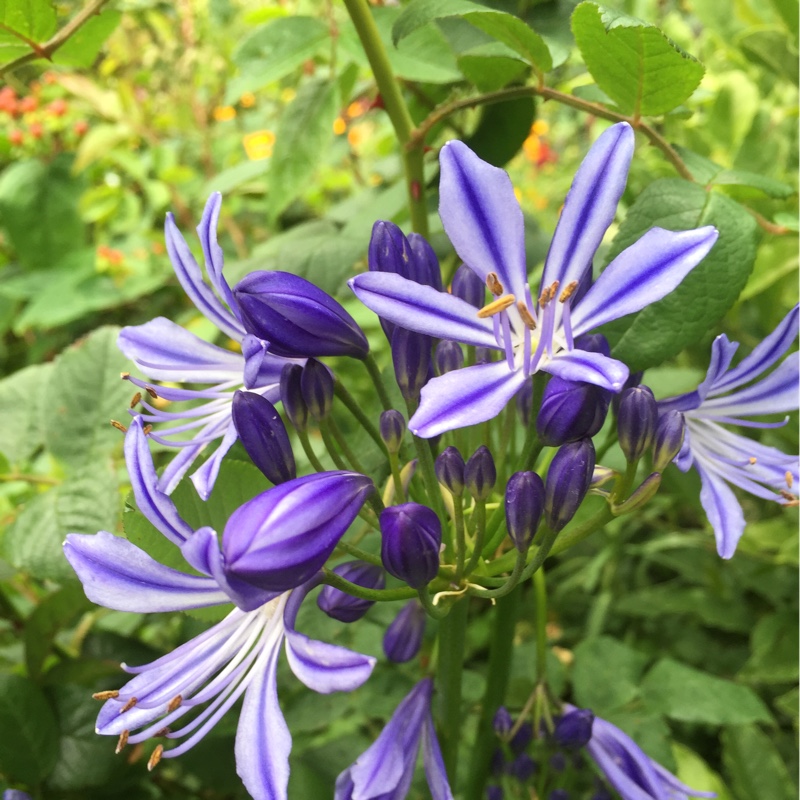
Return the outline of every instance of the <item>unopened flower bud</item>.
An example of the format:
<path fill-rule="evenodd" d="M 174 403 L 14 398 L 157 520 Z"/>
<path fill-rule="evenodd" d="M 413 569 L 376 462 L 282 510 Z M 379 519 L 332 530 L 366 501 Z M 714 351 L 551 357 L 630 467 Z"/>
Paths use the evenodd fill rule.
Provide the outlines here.
<path fill-rule="evenodd" d="M 495 485 L 497 476 L 494 460 L 489 450 L 485 445 L 481 445 L 473 454 L 466 463 L 464 475 L 466 488 L 475 500 L 484 501 L 490 496 Z"/>
<path fill-rule="evenodd" d="M 533 724 L 527 721 L 522 723 L 508 744 L 513 752 L 516 756 L 525 751 L 532 740 L 533 736 Z"/>
<path fill-rule="evenodd" d="M 498 785 L 491 785 L 486 787 L 486 800 L 504 800 L 504 793 L 502 787 Z"/>
<path fill-rule="evenodd" d="M 612 400 L 612 408 L 615 415 L 619 413 L 619 404 L 623 392 L 627 389 L 636 387 L 640 385 L 644 374 L 642 370 L 634 373 L 630 373 L 628 378 L 619 393 L 613 395 Z"/>
<path fill-rule="evenodd" d="M 505 503 L 505 511 L 509 535 L 518 551 L 523 553 L 527 551 L 533 539 L 542 516 L 544 505 L 544 484 L 539 475 L 531 471 L 524 471 L 513 474 L 509 480 L 506 488 Z"/>
<path fill-rule="evenodd" d="M 652 392 L 647 386 L 642 385 L 637 387 L 624 390 L 620 397 L 618 416 L 618 430 L 619 444 L 628 462 L 638 461 L 651 446 L 654 438 L 658 414 L 658 408 Z"/>
<path fill-rule="evenodd" d="M 388 659 L 396 663 L 404 663 L 414 658 L 419 652 L 421 648 L 425 631 L 426 615 L 424 610 L 418 600 L 414 599 L 405 604 L 386 631 L 383 640 L 383 649 Z"/>
<path fill-rule="evenodd" d="M 429 243 L 422 235 L 415 233 L 409 233 L 408 242 L 412 255 L 409 277 L 418 283 L 430 286 L 440 291 L 443 287 L 440 267 L 437 256 Z"/>
<path fill-rule="evenodd" d="M 382 510 L 379 521 L 382 537 L 381 555 L 384 566 L 389 573 L 416 589 L 426 586 L 437 574 L 439 566 L 439 552 L 442 534 L 440 521 L 435 513 L 429 508 L 416 503 L 405 503 Z"/>
<path fill-rule="evenodd" d="M 475 358 L 476 364 L 486 364 L 492 362 L 492 355 L 494 351 L 487 347 L 479 346 L 475 348 Z"/>
<path fill-rule="evenodd" d="M 500 706 L 495 713 L 493 720 L 493 728 L 498 737 L 505 738 L 513 727 L 513 719 L 508 709 L 504 706 Z"/>
<path fill-rule="evenodd" d="M 463 366 L 464 358 L 461 347 L 457 342 L 450 340 L 441 340 L 438 344 L 435 351 L 435 355 L 436 373 L 440 376 L 452 371 L 459 369 Z"/>
<path fill-rule="evenodd" d="M 676 410 L 671 410 L 659 415 L 658 421 L 657 421 L 653 447 L 653 465 L 656 472 L 661 472 L 670 464 L 680 451 L 684 441 L 686 428 L 683 414 Z"/>
<path fill-rule="evenodd" d="M 324 585 L 317 599 L 317 606 L 329 616 L 342 622 L 350 623 L 362 618 L 375 602 L 350 595 L 341 590 L 329 585 Z M 385 578 L 383 570 L 379 567 L 362 561 L 351 561 L 334 567 L 333 572 L 346 580 L 368 589 L 383 589 L 385 585 Z"/>
<path fill-rule="evenodd" d="M 418 402 L 421 389 L 432 375 L 432 340 L 429 336 L 395 326 L 391 341 L 391 346 L 394 369 L 397 382 L 404 399 L 409 402 Z"/>
<path fill-rule="evenodd" d="M 590 439 L 584 439 L 561 446 L 552 460 L 545 483 L 545 520 L 552 531 L 560 531 L 573 517 L 587 493 L 592 477 L 595 464 L 595 449 Z"/>
<path fill-rule="evenodd" d="M 562 788 L 558 788 L 551 791 L 548 795 L 547 800 L 570 800 L 570 795 L 568 791 Z"/>
<path fill-rule="evenodd" d="M 606 337 L 601 334 L 584 334 L 574 339 L 574 348 L 584 351 L 598 353 L 610 358 L 611 354 L 611 347 Z M 575 305 L 576 301 L 573 297 L 572 305 Z"/>
<path fill-rule="evenodd" d="M 258 469 L 275 485 L 294 479 L 296 475 L 296 467 L 288 435 L 282 419 L 274 406 L 264 397 L 254 392 L 236 391 L 232 403 L 232 418 L 240 439 L 248 454 Z"/>
<path fill-rule="evenodd" d="M 556 752 L 550 757 L 549 762 L 550 768 L 554 771 L 558 773 L 564 772 L 567 766 L 567 760 L 565 756 L 562 752 Z"/>
<path fill-rule="evenodd" d="M 304 278 L 283 271 L 255 271 L 246 276 L 234 289 L 234 296 L 238 304 L 242 322 L 247 332 L 269 342 L 270 352 L 284 356 L 326 356 L 347 355 L 364 359 L 369 349 L 366 338 L 355 321 L 336 300 Z"/>
<path fill-rule="evenodd" d="M 302 369 L 300 384 L 302 395 L 309 412 L 315 420 L 320 421 L 325 419 L 329 414 L 332 407 L 334 391 L 334 378 L 332 373 L 326 365 L 316 359 L 310 358 Z"/>
<path fill-rule="evenodd" d="M 655 472 L 649 475 L 634 491 L 624 502 L 617 504 L 612 504 L 612 512 L 617 515 L 627 514 L 644 505 L 656 494 L 660 486 L 662 478 L 661 473 Z"/>
<path fill-rule="evenodd" d="M 400 450 L 406 429 L 406 424 L 403 415 L 398 411 L 393 409 L 385 411 L 381 414 L 379 425 L 380 435 L 390 454 L 395 454 Z"/>
<path fill-rule="evenodd" d="M 533 398 L 533 384 L 531 380 L 527 380 L 518 391 L 516 395 L 516 406 L 523 426 L 527 429 L 530 423 L 530 419 L 532 410 Z"/>
<path fill-rule="evenodd" d="M 301 389 L 301 378 L 303 367 L 298 364 L 287 364 L 281 372 L 280 387 L 281 401 L 290 421 L 297 430 L 302 431 L 306 430 L 308 419 L 308 410 Z"/>
<path fill-rule="evenodd" d="M 374 223 L 368 250 L 368 266 L 370 271 L 374 271 L 399 274 L 403 277 L 410 278 L 409 265 L 411 258 L 411 249 L 407 239 L 400 228 L 392 222 L 380 220 Z"/>
<path fill-rule="evenodd" d="M 610 401 L 610 393 L 592 384 L 565 380 L 555 376 L 550 379 L 545 389 L 536 423 L 537 432 L 541 441 L 548 446 L 558 446 L 581 438 L 594 436 L 601 428 L 605 420 Z"/>
<path fill-rule="evenodd" d="M 459 451 L 453 446 L 449 446 L 436 458 L 435 469 L 438 482 L 444 486 L 455 496 L 459 497 L 463 494 L 465 483 L 465 462 Z"/>
<path fill-rule="evenodd" d="M 553 739 L 559 746 L 573 749 L 577 749 L 586 745 L 591 740 L 593 723 L 595 716 L 590 709 L 575 709 L 564 714 L 556 723 L 553 733 Z"/>
<path fill-rule="evenodd" d="M 537 764 L 528 753 L 521 753 L 507 767 L 507 773 L 513 777 L 521 783 L 526 783 L 532 777 L 536 770 Z"/>
<path fill-rule="evenodd" d="M 452 280 L 451 289 L 451 293 L 473 306 L 479 309 L 485 305 L 486 287 L 484 281 L 471 269 L 463 263 L 457 270 Z"/>

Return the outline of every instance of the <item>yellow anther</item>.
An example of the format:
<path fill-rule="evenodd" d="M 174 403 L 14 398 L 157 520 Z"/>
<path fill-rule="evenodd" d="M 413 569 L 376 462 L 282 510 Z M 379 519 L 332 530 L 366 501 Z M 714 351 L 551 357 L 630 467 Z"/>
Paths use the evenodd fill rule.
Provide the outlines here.
<path fill-rule="evenodd" d="M 560 282 L 556 280 L 551 285 L 549 288 L 548 297 L 548 302 L 552 301 L 555 297 L 558 291 L 560 284 Z"/>
<path fill-rule="evenodd" d="M 158 399 L 160 397 L 159 396 L 156 391 L 152 386 L 145 386 L 145 389 L 149 396 L 154 399 Z"/>
<path fill-rule="evenodd" d="M 535 330 L 536 326 L 536 322 L 524 301 L 517 301 L 517 307 L 523 322 L 530 330 Z"/>
<path fill-rule="evenodd" d="M 486 278 L 486 285 L 490 292 L 496 297 L 500 297 L 504 292 L 504 288 L 496 273 L 490 271 Z"/>
<path fill-rule="evenodd" d="M 556 296 L 559 286 L 559 281 L 554 281 L 550 286 L 543 289 L 539 297 L 539 305 L 543 308 Z"/>
<path fill-rule="evenodd" d="M 120 378 L 124 380 L 126 380 L 130 379 L 130 373 L 128 372 L 121 372 L 120 374 Z"/>
<path fill-rule="evenodd" d="M 573 295 L 576 290 L 578 286 L 578 281 L 574 280 L 569 283 L 561 293 L 559 297 L 559 302 L 564 303 Z"/>
<path fill-rule="evenodd" d="M 143 434 L 146 436 L 151 433 L 151 432 L 153 428 L 152 424 L 148 424 L 143 427 Z"/>
<path fill-rule="evenodd" d="M 482 308 L 478 311 L 477 316 L 480 318 L 488 318 L 507 309 L 515 303 L 515 296 L 509 294 L 498 298 Z"/>
<path fill-rule="evenodd" d="M 172 712 L 179 708 L 183 701 L 182 695 L 178 694 L 168 703 L 167 708 L 168 713 Z"/>
<path fill-rule="evenodd" d="M 793 476 L 791 472 L 790 471 L 786 471 L 785 475 L 785 479 L 787 486 L 787 487 L 791 489 L 793 485 Z"/>
<path fill-rule="evenodd" d="M 115 749 L 115 753 L 118 754 L 124 749 L 127 744 L 129 735 L 129 730 L 124 730 L 120 735 Z"/>
<path fill-rule="evenodd" d="M 160 761 L 164 750 L 163 745 L 158 744 L 151 755 L 148 761 L 147 766 L 148 771 L 152 771 L 157 765 Z"/>
<path fill-rule="evenodd" d="M 133 708 L 137 704 L 138 700 L 136 697 L 131 697 L 120 710 L 119 714 L 122 714 Z"/>
<path fill-rule="evenodd" d="M 133 409 L 140 402 L 142 398 L 142 394 L 140 392 L 136 392 L 133 396 L 130 402 L 130 408 Z"/>
<path fill-rule="evenodd" d="M 751 465 L 755 465 L 757 462 L 757 458 L 755 457 L 750 457 L 748 460 L 749 464 Z"/>
<path fill-rule="evenodd" d="M 91 696 L 96 700 L 104 701 L 117 698 L 119 695 L 119 691 L 115 690 L 108 690 L 95 693 Z"/>

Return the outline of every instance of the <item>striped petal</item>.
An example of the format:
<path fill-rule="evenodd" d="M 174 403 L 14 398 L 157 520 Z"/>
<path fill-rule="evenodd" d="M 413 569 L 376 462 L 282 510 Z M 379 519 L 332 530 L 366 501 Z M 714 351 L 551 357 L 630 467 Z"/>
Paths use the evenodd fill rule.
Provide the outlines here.
<path fill-rule="evenodd" d="M 237 308 L 231 290 L 223 275 L 224 259 L 222 248 L 218 244 L 216 231 L 217 231 L 222 200 L 222 195 L 218 192 L 213 192 L 206 203 L 201 221 L 196 230 L 201 243 L 207 273 L 215 289 L 236 315 Z"/>
<path fill-rule="evenodd" d="M 725 559 L 731 558 L 744 531 L 745 521 L 741 506 L 735 495 L 722 478 L 705 468 L 696 457 L 694 464 L 701 478 L 702 486 L 700 500 L 715 534 L 718 554 Z"/>
<path fill-rule="evenodd" d="M 619 361 L 599 353 L 576 349 L 568 352 L 562 352 L 540 366 L 541 370 L 562 379 L 577 382 L 590 383 L 599 387 L 616 393 L 621 391 L 630 374 L 626 365 Z"/>

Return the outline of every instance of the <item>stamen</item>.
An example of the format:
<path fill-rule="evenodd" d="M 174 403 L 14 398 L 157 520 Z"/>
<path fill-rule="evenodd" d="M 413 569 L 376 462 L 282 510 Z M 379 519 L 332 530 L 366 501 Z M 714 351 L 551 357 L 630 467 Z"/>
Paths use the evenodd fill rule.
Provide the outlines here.
<path fill-rule="evenodd" d="M 559 281 L 556 280 L 548 287 L 543 288 L 539 298 L 539 304 L 541 308 L 544 308 L 557 294 L 559 286 Z"/>
<path fill-rule="evenodd" d="M 111 426 L 124 433 L 128 431 L 127 427 L 118 421 L 111 419 L 110 422 Z"/>
<path fill-rule="evenodd" d="M 153 736 L 154 738 L 159 737 L 165 737 L 173 731 L 169 726 L 165 726 L 167 727 L 162 728 L 154 733 Z"/>
<path fill-rule="evenodd" d="M 515 299 L 514 295 L 509 294 L 498 298 L 482 308 L 478 311 L 477 316 L 480 318 L 488 318 L 505 310 L 515 303 Z"/>
<path fill-rule="evenodd" d="M 751 465 L 755 465 L 757 462 L 757 458 L 755 457 L 750 457 L 748 460 L 749 464 Z"/>
<path fill-rule="evenodd" d="M 115 690 L 110 690 L 106 691 L 103 691 L 92 694 L 93 699 L 103 701 L 111 699 L 116 699 L 119 695 L 119 691 Z"/>
<path fill-rule="evenodd" d="M 517 307 L 523 322 L 529 330 L 536 330 L 536 322 L 524 301 L 517 301 Z"/>
<path fill-rule="evenodd" d="M 152 771 L 157 765 L 160 761 L 164 750 L 163 745 L 158 744 L 151 755 L 148 761 L 147 766 L 148 771 Z"/>
<path fill-rule="evenodd" d="M 129 380 L 131 376 L 129 372 L 121 372 L 120 374 L 120 378 L 124 380 Z"/>
<path fill-rule="evenodd" d="M 129 730 L 125 729 L 120 735 L 115 749 L 115 753 L 118 754 L 124 749 L 127 744 L 129 736 Z"/>
<path fill-rule="evenodd" d="M 168 703 L 167 708 L 168 714 L 174 711 L 180 707 L 183 701 L 182 695 L 178 694 Z"/>
<path fill-rule="evenodd" d="M 548 298 L 548 302 L 552 301 L 555 297 L 558 291 L 560 283 L 557 279 L 549 288 Z"/>
<path fill-rule="evenodd" d="M 791 472 L 790 471 L 786 471 L 785 475 L 785 479 L 787 486 L 787 487 L 791 489 L 793 485 L 793 476 Z"/>
<path fill-rule="evenodd" d="M 130 408 L 132 409 L 140 402 L 142 398 L 142 394 L 140 392 L 136 392 L 133 396 L 130 402 Z"/>
<path fill-rule="evenodd" d="M 514 352 L 509 319 L 507 313 L 503 313 L 500 318 L 501 320 L 507 364 L 510 370 L 514 370 Z"/>
<path fill-rule="evenodd" d="M 120 710 L 120 715 L 126 712 L 131 709 L 137 704 L 138 700 L 136 697 L 131 697 Z"/>
<path fill-rule="evenodd" d="M 569 283 L 561 293 L 559 297 L 559 302 L 564 303 L 573 295 L 576 290 L 578 286 L 578 280 L 574 280 Z"/>
<path fill-rule="evenodd" d="M 152 432 L 153 428 L 152 424 L 148 424 L 144 426 L 143 427 L 143 434 L 146 436 Z"/>
<path fill-rule="evenodd" d="M 497 297 L 501 296 L 504 292 L 504 288 L 495 272 L 487 273 L 486 282 L 487 287 L 492 294 Z"/>
<path fill-rule="evenodd" d="M 145 391 L 149 394 L 151 398 L 156 399 L 160 398 L 156 391 L 152 386 L 147 385 L 144 387 Z"/>

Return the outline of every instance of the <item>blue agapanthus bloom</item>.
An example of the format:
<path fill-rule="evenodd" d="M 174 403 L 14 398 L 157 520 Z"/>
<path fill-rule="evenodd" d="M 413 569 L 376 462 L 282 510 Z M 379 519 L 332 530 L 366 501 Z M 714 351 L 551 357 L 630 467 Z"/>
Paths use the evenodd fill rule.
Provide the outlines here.
<path fill-rule="evenodd" d="M 413 777 L 421 741 L 426 776 L 432 800 L 453 800 L 431 714 L 432 681 L 424 678 L 398 706 L 394 714 L 375 742 L 346 770 L 337 777 L 334 800 L 404 800 L 408 793 Z"/>
<path fill-rule="evenodd" d="M 397 275 L 371 271 L 349 281 L 355 294 L 380 317 L 409 330 L 501 352 L 502 359 L 451 371 L 429 381 L 422 391 L 420 406 L 408 424 L 413 433 L 426 438 L 494 418 L 533 373 L 541 370 L 566 380 L 587 382 L 616 393 L 621 390 L 630 372 L 624 364 L 604 354 L 575 348 L 575 338 L 613 320 L 639 310 L 670 293 L 710 250 L 718 235 L 713 226 L 675 233 L 654 227 L 616 258 L 592 285 L 592 259 L 614 217 L 634 150 L 634 130 L 626 123 L 620 123 L 603 132 L 578 170 L 564 206 L 545 264 L 539 295 L 535 300 L 528 285 L 525 258 L 523 216 L 507 173 L 481 160 L 463 142 L 451 141 L 441 149 L 440 214 L 446 232 L 460 258 L 483 280 L 495 299 L 478 311 L 465 300 Z"/>
<path fill-rule="evenodd" d="M 683 446 L 674 463 L 684 472 L 694 466 L 702 481 L 701 502 L 715 533 L 719 556 L 731 558 L 746 526 L 741 506 L 728 484 L 741 488 L 756 496 L 786 504 L 797 504 L 797 498 L 791 491 L 798 481 L 798 456 L 786 454 L 727 429 L 726 425 L 766 428 L 782 425 L 786 421 L 766 422 L 753 420 L 748 417 L 769 414 L 784 414 L 798 409 L 798 353 L 791 354 L 776 369 L 761 378 L 786 352 L 796 338 L 798 330 L 798 306 L 795 306 L 772 333 L 735 367 L 729 366 L 740 343 L 730 341 L 723 333 L 714 340 L 710 364 L 705 380 L 692 392 L 659 402 L 660 411 L 677 410 L 684 414 L 686 430 Z"/>
<path fill-rule="evenodd" d="M 296 361 L 267 352 L 268 343 L 245 331 L 239 306 L 223 274 L 224 257 L 216 237 L 222 195 L 214 193 L 209 198 L 197 230 L 211 287 L 205 282 L 200 268 L 170 213 L 166 217 L 165 234 L 167 249 L 177 277 L 187 295 L 202 314 L 241 349 L 238 353 L 207 342 L 166 318 L 158 317 L 143 325 L 123 327 L 118 339 L 118 346 L 150 380 L 176 384 L 205 384 L 205 388 L 177 388 L 173 386 L 156 386 L 131 376 L 124 376 L 149 393 L 142 401 L 144 421 L 158 426 L 150 435 L 156 442 L 182 449 L 162 473 L 158 486 L 169 494 L 208 444 L 222 439 L 214 453 L 191 477 L 200 497 L 207 499 L 214 485 L 222 459 L 238 438 L 231 416 L 231 405 L 235 391 L 244 388 L 262 395 L 273 403 L 280 399 L 279 382 L 283 365 Z M 152 402 L 153 397 L 169 401 L 198 401 L 182 411 L 168 410 Z M 196 432 L 188 439 L 185 434 L 192 431 Z"/>

